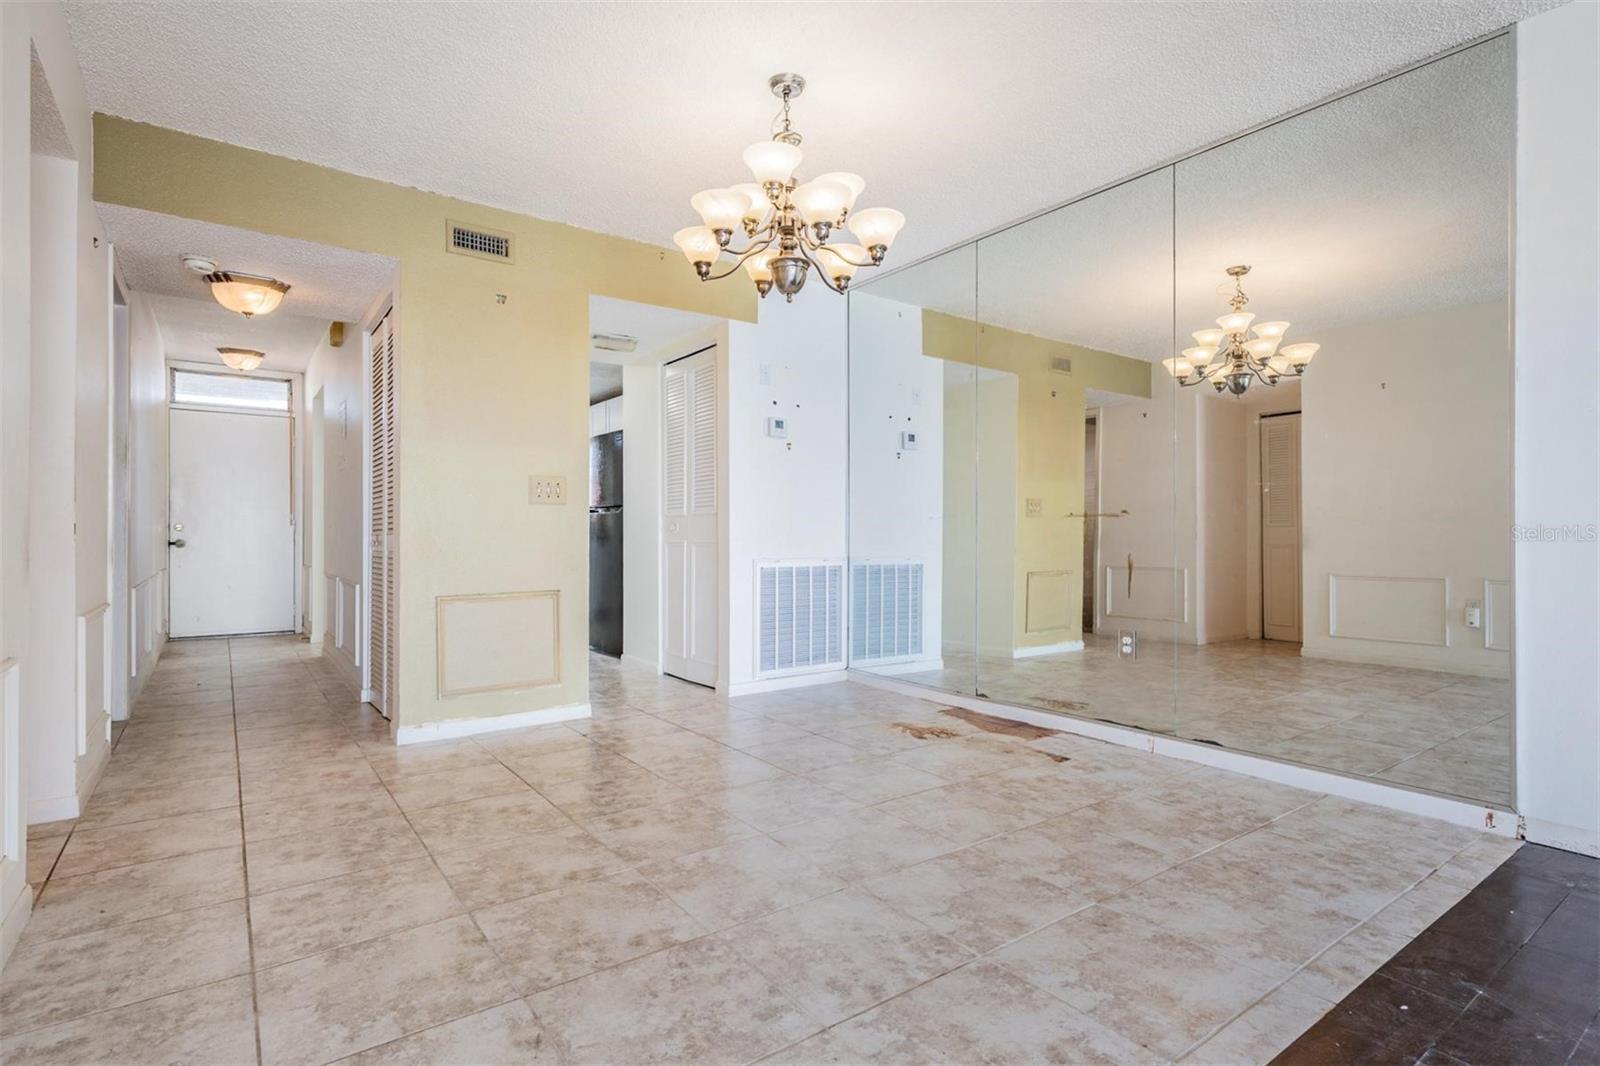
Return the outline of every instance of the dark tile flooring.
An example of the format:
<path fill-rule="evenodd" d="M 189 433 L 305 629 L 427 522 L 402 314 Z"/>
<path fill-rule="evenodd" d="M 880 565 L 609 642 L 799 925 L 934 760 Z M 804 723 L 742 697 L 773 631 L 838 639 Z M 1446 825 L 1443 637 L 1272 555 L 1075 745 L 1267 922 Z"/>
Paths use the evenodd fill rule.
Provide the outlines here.
<path fill-rule="evenodd" d="M 1273 1061 L 1284 1066 L 1343 1063 L 1503 1066 L 1600 1066 L 1600 861 L 1537 845 L 1525 845 L 1459 903 L 1391 959 Z"/>

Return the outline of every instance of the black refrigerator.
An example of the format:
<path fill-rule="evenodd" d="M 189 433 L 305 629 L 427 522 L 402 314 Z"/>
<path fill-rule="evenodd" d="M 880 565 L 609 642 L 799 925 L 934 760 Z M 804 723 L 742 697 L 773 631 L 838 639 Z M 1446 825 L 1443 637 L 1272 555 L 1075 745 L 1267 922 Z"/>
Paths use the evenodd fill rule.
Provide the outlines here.
<path fill-rule="evenodd" d="M 619 431 L 592 437 L 590 444 L 590 649 L 618 658 L 622 654 L 623 568 L 623 433 Z"/>

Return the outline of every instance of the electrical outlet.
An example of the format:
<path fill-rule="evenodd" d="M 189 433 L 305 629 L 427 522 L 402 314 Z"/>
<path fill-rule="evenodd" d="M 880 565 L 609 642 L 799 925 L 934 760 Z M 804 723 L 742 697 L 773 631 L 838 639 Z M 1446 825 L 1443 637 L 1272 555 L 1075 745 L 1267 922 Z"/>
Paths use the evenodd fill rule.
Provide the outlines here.
<path fill-rule="evenodd" d="M 1118 630 L 1118 642 L 1119 658 L 1136 658 L 1137 644 L 1136 630 Z"/>
<path fill-rule="evenodd" d="M 1043 512 L 1043 503 L 1042 498 L 1026 498 L 1026 517 L 1032 518 L 1037 517 L 1041 517 Z"/>
<path fill-rule="evenodd" d="M 533 505 L 560 505 L 567 503 L 567 486 L 565 477 L 552 475 L 530 475 L 529 484 L 529 503 Z"/>

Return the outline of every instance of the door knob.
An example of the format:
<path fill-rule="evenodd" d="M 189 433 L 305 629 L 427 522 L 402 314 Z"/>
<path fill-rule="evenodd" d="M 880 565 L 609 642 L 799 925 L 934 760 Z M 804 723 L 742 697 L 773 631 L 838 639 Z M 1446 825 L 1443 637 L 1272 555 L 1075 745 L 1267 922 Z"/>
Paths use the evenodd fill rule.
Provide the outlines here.
<path fill-rule="evenodd" d="M 171 540 L 167 543 L 172 547 L 182 548 L 186 546 L 186 540 L 182 538 Z"/>

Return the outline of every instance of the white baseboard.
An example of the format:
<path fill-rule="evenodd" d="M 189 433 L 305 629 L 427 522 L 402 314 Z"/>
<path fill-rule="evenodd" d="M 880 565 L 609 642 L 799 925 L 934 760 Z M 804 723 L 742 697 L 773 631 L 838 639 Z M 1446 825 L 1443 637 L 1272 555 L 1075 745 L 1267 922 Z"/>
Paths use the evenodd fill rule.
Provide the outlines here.
<path fill-rule="evenodd" d="M 620 658 L 621 662 L 648 670 L 654 673 L 660 673 L 660 665 L 657 661 L 625 653 Z"/>
<path fill-rule="evenodd" d="M 5 912 L 0 922 L 0 970 L 4 967 L 19 940 L 31 914 L 34 892 L 30 885 L 24 883 L 16 898 Z"/>
<path fill-rule="evenodd" d="M 1524 819 L 1524 836 L 1528 841 L 1593 857 L 1600 858 L 1600 834 L 1594 831 L 1529 817 Z"/>
<path fill-rule="evenodd" d="M 28 825 L 78 818 L 81 813 L 81 804 L 78 795 L 50 798 L 30 798 L 28 805 Z"/>
<path fill-rule="evenodd" d="M 1047 645 L 1014 648 L 1012 652 L 1012 659 L 1022 659 L 1041 656 L 1084 651 L 1084 642 L 1081 640 L 1065 641 Z"/>
<path fill-rule="evenodd" d="M 841 682 L 849 679 L 848 671 L 842 669 L 821 672 L 791 675 L 730 684 L 726 693 L 731 697 Z"/>
<path fill-rule="evenodd" d="M 992 715 L 1252 776 L 1278 783 L 1431 818 L 1508 837 L 1519 836 L 1519 818 L 1509 811 L 1303 766 L 1111 724 L 940 691 L 938 701 Z M 864 672 L 851 671 L 851 680 L 913 696 L 928 698 L 928 688 Z"/>
<path fill-rule="evenodd" d="M 566 705 L 491 717 L 452 719 L 416 725 L 401 725 L 395 732 L 395 741 L 398 746 L 458 738 L 591 717 L 591 706 L 586 702 L 581 704 Z"/>

